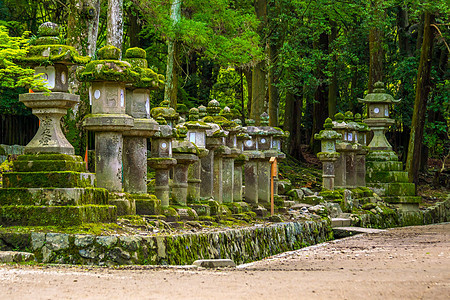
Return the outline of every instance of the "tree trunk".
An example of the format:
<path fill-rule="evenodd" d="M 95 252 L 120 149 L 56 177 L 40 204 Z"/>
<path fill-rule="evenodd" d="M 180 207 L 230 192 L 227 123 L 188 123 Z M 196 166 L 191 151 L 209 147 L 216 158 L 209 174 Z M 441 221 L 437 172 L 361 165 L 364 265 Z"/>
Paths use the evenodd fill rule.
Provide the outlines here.
<path fill-rule="evenodd" d="M 100 0 L 87 0 L 79 1 L 71 0 L 67 2 L 68 8 L 68 17 L 67 44 L 74 47 L 79 53 L 85 56 L 93 56 L 96 50 L 98 32 L 100 9 Z M 70 67 L 69 82 L 69 88 L 72 93 L 78 93 L 80 96 L 80 102 L 78 106 L 74 111 L 75 123 L 75 128 L 71 128 L 69 124 L 74 124 L 66 121 L 63 127 L 64 131 L 74 130 L 77 134 L 73 135 L 75 139 L 70 141 L 74 147 L 76 155 L 84 155 L 87 148 L 87 133 L 81 125 L 85 115 L 90 112 L 89 97 L 89 83 L 79 83 L 74 76 L 77 66 Z"/>
<path fill-rule="evenodd" d="M 172 108 L 176 109 L 177 103 L 178 81 L 178 71 L 179 67 L 178 58 L 178 47 L 177 43 L 175 39 L 168 39 L 168 52 L 166 72 L 166 82 L 165 87 L 164 100 L 169 101 Z M 181 0 L 173 0 L 171 7 L 171 14 L 172 26 L 175 30 L 178 24 L 181 17 Z"/>
<path fill-rule="evenodd" d="M 251 105 L 250 118 L 255 120 L 256 125 L 260 125 L 260 116 L 264 111 L 266 91 L 265 77 L 266 73 L 263 68 L 265 63 L 260 61 L 253 69 L 252 76 L 252 98 Z"/>
<path fill-rule="evenodd" d="M 337 56 L 333 54 L 332 61 L 332 68 L 328 71 L 332 72 L 332 75 L 328 89 L 328 117 L 333 118 L 336 113 L 337 101 L 338 92 L 337 67 Z M 331 33 L 329 37 L 329 47 L 337 37 L 338 30 L 337 26 L 335 22 L 330 22 L 331 28 Z M 330 46 L 327 52 L 332 53 L 331 47 Z"/>
<path fill-rule="evenodd" d="M 122 50 L 123 42 L 123 0 L 108 0 L 107 21 L 107 44 L 114 46 Z"/>
<path fill-rule="evenodd" d="M 431 65 L 432 51 L 434 35 L 434 31 L 430 25 L 434 20 L 434 16 L 425 11 L 423 38 L 415 92 L 416 92 L 409 144 L 406 164 L 406 168 L 410 182 L 418 183 L 418 175 L 420 166 L 424 129 L 425 117 L 427 101 L 431 86 L 430 80 L 431 78 Z"/>
<path fill-rule="evenodd" d="M 250 118 L 255 120 L 257 126 L 260 124 L 260 115 L 264 112 L 266 96 L 266 81 L 265 61 L 261 61 L 253 68 L 252 75 L 252 97 L 250 113 Z M 267 22 L 267 0 L 255 0 L 254 4 L 255 10 L 256 15 L 261 22 L 259 28 L 260 35 L 264 46 L 266 38 L 263 35 L 263 30 Z"/>
<path fill-rule="evenodd" d="M 247 111 L 246 115 L 250 117 L 251 110 L 252 96 L 253 98 L 252 91 L 252 69 L 243 68 L 243 72 L 246 78 L 247 86 L 248 97 L 247 98 Z"/>
<path fill-rule="evenodd" d="M 129 45 L 131 47 L 141 47 L 140 38 L 139 39 L 139 34 L 141 31 L 141 27 L 139 23 L 138 11 L 137 10 L 134 5 L 129 7 L 128 12 L 128 17 L 129 23 L 128 27 Z"/>
<path fill-rule="evenodd" d="M 382 38 L 382 22 L 384 15 L 383 11 L 381 7 L 381 0 L 375 0 L 373 10 L 374 19 L 371 27 L 369 31 L 369 51 L 370 57 L 368 90 L 371 94 L 373 90 L 373 84 L 379 81 L 383 81 L 383 63 Z"/>
<path fill-rule="evenodd" d="M 275 86 L 278 80 L 274 74 L 275 70 L 275 62 L 277 55 L 277 49 L 278 45 L 274 44 L 274 42 L 271 42 L 269 48 L 269 58 L 270 66 L 268 74 L 268 79 L 269 101 L 268 109 L 269 117 L 269 125 L 275 127 L 279 126 L 278 125 L 279 98 L 278 88 Z"/>

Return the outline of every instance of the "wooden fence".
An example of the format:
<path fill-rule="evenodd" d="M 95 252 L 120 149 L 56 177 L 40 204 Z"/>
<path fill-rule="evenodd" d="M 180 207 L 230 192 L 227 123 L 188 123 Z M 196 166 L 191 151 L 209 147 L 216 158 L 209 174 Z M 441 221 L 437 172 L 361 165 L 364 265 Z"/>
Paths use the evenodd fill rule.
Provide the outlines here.
<path fill-rule="evenodd" d="M 39 121 L 37 117 L 33 115 L 28 116 L 8 115 L 0 115 L 0 144 L 13 145 L 25 145 L 29 143 L 36 133 L 38 129 L 39 125 Z"/>

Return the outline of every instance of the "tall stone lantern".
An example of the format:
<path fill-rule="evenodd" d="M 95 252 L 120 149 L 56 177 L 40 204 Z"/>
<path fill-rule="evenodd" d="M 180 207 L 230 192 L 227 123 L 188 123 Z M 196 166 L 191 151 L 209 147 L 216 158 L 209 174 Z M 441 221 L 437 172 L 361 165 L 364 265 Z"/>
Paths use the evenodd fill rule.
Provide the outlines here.
<path fill-rule="evenodd" d="M 67 109 L 71 108 L 79 102 L 79 95 L 68 94 L 68 65 L 87 63 L 90 58 L 79 56 L 76 50 L 72 47 L 61 44 L 58 37 L 59 31 L 58 25 L 50 22 L 42 24 L 39 28 L 39 37 L 30 43 L 26 56 L 15 58 L 18 63 L 34 67 L 36 74 L 42 74 L 50 94 L 36 89 L 31 93 L 19 95 L 19 100 L 32 109 L 33 114 L 39 118 L 41 123 L 38 131 L 32 140 L 25 148 L 25 154 L 20 156 L 13 162 L 14 172 L 3 173 L 3 185 L 0 191 L 1 206 L 0 217 L 3 226 L 47 226 L 51 225 L 64 226 L 75 226 L 83 223 L 104 222 L 115 222 L 117 211 L 116 207 L 108 204 L 108 194 L 106 190 L 94 187 L 95 175 L 91 173 L 87 173 L 85 165 L 80 156 L 74 155 L 74 149 L 65 137 L 61 129 L 60 120 L 67 113 Z"/>
<path fill-rule="evenodd" d="M 57 153 L 74 155 L 74 147 L 68 142 L 61 129 L 60 120 L 67 113 L 67 109 L 72 108 L 79 102 L 79 95 L 68 94 L 68 66 L 76 64 L 84 64 L 89 62 L 90 58 L 80 56 L 74 47 L 59 44 L 59 26 L 54 23 L 48 22 L 42 24 L 39 28 L 38 33 L 40 37 L 34 41 L 28 52 L 27 56 L 18 58 L 17 61 L 22 64 L 30 66 L 35 70 L 35 74 L 41 74 L 45 82 L 46 87 L 52 92 L 49 96 L 44 93 L 29 93 L 20 95 L 19 100 L 32 109 L 33 114 L 39 118 L 41 124 L 35 136 L 25 148 L 25 153 Z"/>
<path fill-rule="evenodd" d="M 95 140 L 97 185 L 107 189 L 112 192 L 122 192 L 122 162 L 123 140 L 123 132 L 131 129 L 134 125 L 133 118 L 126 114 L 126 93 L 125 84 L 136 80 L 138 75 L 132 68 L 131 64 L 127 62 L 119 60 L 121 54 L 119 49 L 113 46 L 105 46 L 97 52 L 98 60 L 92 61 L 77 73 L 80 81 L 91 82 L 90 93 L 90 99 L 92 106 L 92 114 L 86 116 L 83 122 L 83 126 L 88 130 L 95 132 Z"/>
<path fill-rule="evenodd" d="M 146 52 L 140 48 L 131 48 L 126 51 L 124 60 L 129 62 L 137 73 L 140 74 L 137 81 L 131 83 L 126 86 L 126 113 L 134 118 L 134 126 L 129 130 L 124 132 L 124 141 L 123 162 L 124 178 L 123 182 L 125 191 L 134 194 L 147 194 L 147 139 L 153 136 L 159 129 L 159 125 L 154 119 L 150 117 L 150 91 L 162 88 L 164 83 L 163 78 L 147 67 Z"/>
<path fill-rule="evenodd" d="M 383 82 L 375 82 L 373 93 L 368 94 L 364 99 L 357 99 L 361 102 L 367 104 L 367 113 L 368 117 L 364 121 L 374 133 L 374 137 L 368 146 L 369 151 L 366 157 L 366 184 L 387 202 L 406 211 L 417 211 L 422 197 L 416 196 L 416 189 L 414 183 L 408 183 L 408 173 L 403 171 L 403 164 L 398 159 L 397 155 L 392 151 L 392 147 L 387 140 L 385 136 L 385 131 L 395 122 L 389 116 L 389 105 L 400 102 L 396 100 L 390 95 L 386 93 Z"/>
<path fill-rule="evenodd" d="M 197 154 L 200 159 L 204 158 L 208 155 L 209 151 L 206 147 L 206 130 L 211 129 L 211 126 L 204 122 L 199 121 L 199 110 L 196 108 L 191 108 L 189 111 L 189 121 L 185 122 L 184 125 L 188 130 L 186 139 L 197 146 L 198 152 Z M 189 166 L 188 187 L 188 191 L 187 200 L 192 203 L 200 200 L 201 180 L 201 161 L 199 160 Z"/>
<path fill-rule="evenodd" d="M 131 129 L 134 125 L 134 119 L 126 113 L 126 93 L 125 84 L 136 80 L 138 75 L 129 63 L 118 59 L 122 55 L 119 49 L 113 46 L 105 46 L 98 51 L 97 55 L 98 59 L 87 64 L 85 68 L 78 71 L 77 75 L 79 80 L 91 83 L 90 92 L 90 99 L 92 106 L 92 113 L 86 116 L 83 122 L 84 128 L 95 132 L 95 162 L 97 185 L 110 191 L 110 203 L 117 206 L 119 215 L 136 214 L 135 201 L 123 193 L 123 132 Z"/>
<path fill-rule="evenodd" d="M 380 82 L 375 82 L 373 93 L 368 94 L 364 99 L 358 99 L 359 102 L 367 105 L 367 112 L 368 118 L 364 120 L 364 121 L 374 133 L 373 139 L 371 141 L 368 146 L 372 150 L 392 150 L 392 147 L 387 140 L 385 134 L 389 127 L 394 124 L 394 120 L 389 118 L 390 114 L 389 109 L 389 105 L 391 104 L 400 102 L 400 99 L 396 100 L 390 95 L 385 92 L 384 83 Z"/>
<path fill-rule="evenodd" d="M 321 151 L 317 155 L 319 159 L 322 163 L 323 171 L 323 188 L 325 189 L 334 190 L 335 168 L 334 164 L 340 155 L 336 150 L 336 140 L 341 139 L 342 135 L 333 130 L 333 124 L 331 118 L 326 118 L 324 125 L 324 129 L 319 134 L 315 134 L 314 138 L 321 141 Z"/>

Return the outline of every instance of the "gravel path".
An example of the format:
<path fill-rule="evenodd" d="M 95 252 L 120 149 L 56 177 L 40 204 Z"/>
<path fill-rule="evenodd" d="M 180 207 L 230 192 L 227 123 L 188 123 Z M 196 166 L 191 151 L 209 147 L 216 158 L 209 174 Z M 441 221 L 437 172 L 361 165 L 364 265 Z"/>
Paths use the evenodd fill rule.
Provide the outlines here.
<path fill-rule="evenodd" d="M 138 267 L 108 268 L 68 266 L 28 266 L 0 265 L 0 299 L 450 299 L 450 223 L 436 225 L 399 228 L 373 234 L 363 234 L 282 254 L 262 261 L 240 266 L 235 269 L 212 270 L 172 267 L 168 268 L 154 267 Z"/>

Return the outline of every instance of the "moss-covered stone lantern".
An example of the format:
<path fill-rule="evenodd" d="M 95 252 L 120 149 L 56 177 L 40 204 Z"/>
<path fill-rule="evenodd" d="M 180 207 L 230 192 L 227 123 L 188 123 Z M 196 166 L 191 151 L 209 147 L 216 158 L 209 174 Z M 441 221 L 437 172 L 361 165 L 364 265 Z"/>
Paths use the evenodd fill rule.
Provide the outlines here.
<path fill-rule="evenodd" d="M 261 131 L 258 127 L 254 126 L 255 121 L 251 119 L 246 120 L 247 127 L 246 127 L 246 133 L 252 138 L 245 141 L 244 144 L 244 153 L 249 159 L 244 166 L 245 195 L 245 201 L 251 204 L 256 205 L 258 204 L 258 197 L 259 191 L 258 182 L 258 161 L 264 159 L 265 157 L 264 153 L 258 150 L 258 136 Z"/>
<path fill-rule="evenodd" d="M 136 210 L 137 214 L 159 214 L 158 206 L 160 201 L 147 194 L 147 139 L 152 137 L 159 129 L 159 125 L 154 119 L 150 117 L 150 91 L 162 88 L 164 85 L 164 77 L 156 73 L 147 67 L 146 52 L 140 48 L 131 48 L 126 51 L 124 60 L 131 64 L 135 72 L 139 74 L 137 80 L 126 85 L 126 113 L 134 118 L 134 126 L 129 130 L 123 133 L 124 138 L 123 163 L 123 185 L 125 192 L 131 193 L 136 205 Z"/>
<path fill-rule="evenodd" d="M 383 82 L 375 82 L 373 93 L 368 93 L 364 99 L 359 99 L 359 101 L 367 105 L 367 113 L 368 117 L 364 121 L 374 133 L 373 138 L 368 145 L 369 151 L 366 157 L 366 180 L 367 186 L 373 190 L 387 202 L 407 211 L 417 211 L 422 197 L 416 196 L 416 188 L 414 184 L 408 182 L 407 172 L 403 172 L 403 164 L 398 159 L 397 155 L 392 151 L 392 147 L 385 137 L 385 132 L 395 121 L 389 118 L 389 105 L 400 102 L 396 100 L 390 95 L 386 93 Z"/>
<path fill-rule="evenodd" d="M 85 63 L 89 61 L 89 57 L 81 57 L 73 47 L 62 45 L 59 40 L 59 26 L 53 23 L 44 23 L 39 28 L 39 37 L 31 43 L 26 56 L 17 58 L 18 63 L 33 67 L 37 75 L 42 73 L 47 84 L 47 88 L 51 90 L 50 94 L 35 90 L 34 93 L 23 94 L 19 96 L 20 101 L 32 109 L 33 113 L 40 119 L 40 127 L 34 138 L 25 148 L 25 154 L 20 156 L 13 162 L 14 172 L 3 173 L 3 185 L 0 191 L 0 199 L 1 207 L 0 216 L 1 224 L 7 226 L 77 226 L 83 223 L 106 222 L 114 222 L 117 214 L 117 208 L 108 204 L 108 192 L 104 189 L 94 187 L 95 175 L 87 172 L 85 164 L 80 156 L 74 155 L 74 149 L 65 137 L 61 130 L 60 119 L 67 113 L 67 109 L 71 108 L 79 102 L 79 96 L 67 93 L 68 65 Z"/>
<path fill-rule="evenodd" d="M 201 159 L 208 155 L 209 151 L 206 147 L 206 130 L 211 129 L 211 126 L 204 122 L 198 120 L 199 118 L 199 110 L 196 108 L 191 108 L 189 112 L 189 121 L 185 122 L 184 125 L 188 130 L 187 135 L 187 140 L 192 143 L 196 145 L 198 151 L 197 156 Z M 201 167 L 201 161 L 199 160 L 189 166 L 188 187 L 188 191 L 187 200 L 192 203 L 197 201 L 200 199 Z"/>
<path fill-rule="evenodd" d="M 80 56 L 76 50 L 72 47 L 61 44 L 58 36 L 60 30 L 58 25 L 54 23 L 48 22 L 40 25 L 38 32 L 39 37 L 31 43 L 26 56 L 17 58 L 16 61 L 21 64 L 32 67 L 35 71 L 35 74 L 41 74 L 47 87 L 52 93 L 49 95 L 35 91 L 32 93 L 20 94 L 19 100 L 32 109 L 33 114 L 39 118 L 41 124 L 35 136 L 25 148 L 25 153 L 59 153 L 73 155 L 75 150 L 65 137 L 61 130 L 60 120 L 67 113 L 67 109 L 72 108 L 79 103 L 79 95 L 68 94 L 68 66 L 76 64 L 84 64 L 89 62 L 90 58 Z"/>
<path fill-rule="evenodd" d="M 128 62 L 118 60 L 121 55 L 119 48 L 109 45 L 100 49 L 97 54 L 98 59 L 91 62 L 77 72 L 78 80 L 91 83 L 90 92 L 90 100 L 92 104 L 92 113 L 86 116 L 83 122 L 84 128 L 95 132 L 96 169 L 97 185 L 115 193 L 113 203 L 117 205 L 119 214 L 135 214 L 135 202 L 123 194 L 123 184 L 122 180 L 123 170 L 123 132 L 131 129 L 134 124 L 133 118 L 126 113 L 126 93 L 125 84 L 136 81 L 138 74 Z"/>
<path fill-rule="evenodd" d="M 314 138 L 321 141 L 321 151 L 317 155 L 319 159 L 322 163 L 323 171 L 323 188 L 325 189 L 334 190 L 335 168 L 334 164 L 340 155 L 336 150 L 336 141 L 342 138 L 342 134 L 338 133 L 333 130 L 333 124 L 331 118 L 326 118 L 324 125 L 324 130 L 320 131 L 320 133 L 315 135 Z"/>
<path fill-rule="evenodd" d="M 152 137 L 151 150 L 151 157 L 147 161 L 149 166 L 155 170 L 155 194 L 161 201 L 161 205 L 164 209 L 169 206 L 170 187 L 169 189 L 169 170 L 177 163 L 176 159 L 172 158 L 172 139 L 176 136 L 176 132 L 166 122 L 162 116 L 158 116 L 156 120 L 160 126 L 160 131 L 155 133 L 156 134 Z"/>
<path fill-rule="evenodd" d="M 368 118 L 364 120 L 364 121 L 374 133 L 373 138 L 368 146 L 373 150 L 392 150 L 392 147 L 387 140 L 385 136 L 385 133 L 390 126 L 394 124 L 394 120 L 389 118 L 389 105 L 400 102 L 400 100 L 395 100 L 391 95 L 387 94 L 384 88 L 384 83 L 378 82 L 374 84 L 373 93 L 368 93 L 364 99 L 358 99 L 359 102 L 367 105 L 367 112 Z"/>
<path fill-rule="evenodd" d="M 185 126 L 180 124 L 176 126 L 177 132 L 177 137 L 174 142 L 173 153 L 173 158 L 176 158 L 177 163 L 174 167 L 172 187 L 172 200 L 174 205 L 187 206 L 188 187 L 188 170 L 190 165 L 194 163 L 199 161 L 197 148 L 194 143 L 191 142 L 185 139 L 189 129 Z"/>

